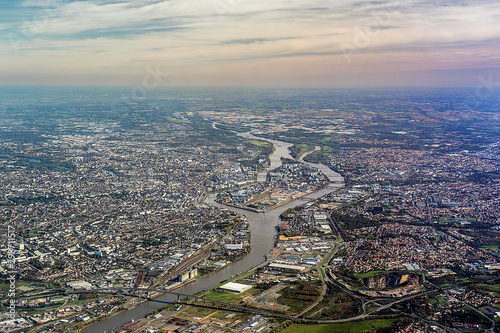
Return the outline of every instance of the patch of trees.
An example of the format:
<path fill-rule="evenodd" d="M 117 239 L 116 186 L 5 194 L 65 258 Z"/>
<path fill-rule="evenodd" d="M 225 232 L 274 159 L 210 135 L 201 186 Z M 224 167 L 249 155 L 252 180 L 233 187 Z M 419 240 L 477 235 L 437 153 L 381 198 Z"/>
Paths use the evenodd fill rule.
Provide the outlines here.
<path fill-rule="evenodd" d="M 247 132 L 251 129 L 245 127 L 233 126 L 235 125 L 222 124 L 218 123 L 220 124 L 217 124 L 217 128 L 221 130 L 225 130 L 238 132 L 243 133 L 243 132 Z"/>
<path fill-rule="evenodd" d="M 309 148 L 310 147 L 306 144 L 294 144 L 293 146 L 289 148 L 290 154 L 295 158 L 296 158 L 303 152 L 307 151 Z"/>
<path fill-rule="evenodd" d="M 334 285 L 327 284 L 327 290 L 326 295 L 321 305 L 323 309 L 319 314 L 318 319 L 334 319 L 350 317 L 357 315 L 359 312 L 359 303 L 348 294 L 344 292 L 339 288 Z"/>
<path fill-rule="evenodd" d="M 264 290 L 268 290 L 269 289 L 277 284 L 277 282 L 262 282 L 260 283 L 256 283 L 254 287 L 258 289 Z"/>
<path fill-rule="evenodd" d="M 12 141 L 28 143 L 38 143 L 42 141 L 46 141 L 47 139 L 48 138 L 42 136 L 38 133 L 37 133 L 30 131 L 13 131 L 3 130 L 1 131 L 0 132 L 0 139 L 2 139 L 5 141 Z"/>
<path fill-rule="evenodd" d="M 405 327 L 409 325 L 411 322 L 409 318 L 400 318 L 393 322 L 391 326 L 387 327 L 381 328 L 376 329 L 375 333 L 389 333 L 396 332 Z"/>
<path fill-rule="evenodd" d="M 461 309 L 457 309 L 456 311 L 451 313 L 447 313 L 443 315 L 442 321 L 446 323 L 458 322 L 463 323 L 469 323 L 480 324 L 486 327 L 491 326 L 488 320 L 475 312 L 469 310 Z"/>
<path fill-rule="evenodd" d="M 304 301 L 312 301 L 316 300 L 320 293 L 316 284 L 301 282 L 296 285 L 292 287 L 287 288 L 282 291 L 282 295 L 283 297 L 296 299 Z"/>
<path fill-rule="evenodd" d="M 356 229 L 366 227 L 376 226 L 380 224 L 380 222 L 366 217 L 362 215 L 356 215 L 352 216 L 348 214 L 342 214 L 336 211 L 332 211 L 331 216 L 332 220 L 336 222 L 342 229 Z"/>
<path fill-rule="evenodd" d="M 500 172 L 496 171 L 492 172 L 480 172 L 476 171 L 471 174 L 467 176 L 467 180 L 474 183 L 481 184 L 487 184 L 494 180 L 499 179 L 500 177 Z"/>
<path fill-rule="evenodd" d="M 94 299 L 98 298 L 98 295 L 95 293 L 87 293 L 89 294 L 84 293 L 79 295 L 79 300 L 87 300 Z"/>

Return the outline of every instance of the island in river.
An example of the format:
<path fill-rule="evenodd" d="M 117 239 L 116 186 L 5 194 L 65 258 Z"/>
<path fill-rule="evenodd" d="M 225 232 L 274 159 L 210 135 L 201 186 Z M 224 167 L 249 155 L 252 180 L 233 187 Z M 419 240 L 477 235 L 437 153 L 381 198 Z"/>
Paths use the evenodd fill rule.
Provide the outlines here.
<path fill-rule="evenodd" d="M 266 256 L 274 247 L 276 232 L 275 228 L 279 221 L 280 215 L 286 210 L 297 206 L 296 202 L 292 201 L 264 213 L 254 212 L 238 208 L 225 206 L 215 201 L 216 194 L 209 194 L 205 200 L 205 204 L 225 209 L 229 209 L 246 216 L 248 221 L 251 238 L 251 251 L 240 260 L 224 267 L 216 272 L 197 279 L 190 283 L 177 288 L 175 292 L 193 295 L 217 286 L 222 282 L 251 269 L 264 262 Z M 141 318 L 162 307 L 167 303 L 172 303 L 176 301 L 176 296 L 165 294 L 150 301 L 144 302 L 129 310 L 124 311 L 84 328 L 83 333 L 102 332 L 108 332 L 133 320 Z M 269 157 L 271 166 L 257 174 L 257 182 L 264 182 L 268 172 L 281 166 L 283 158 L 293 159 L 288 150 L 291 144 L 276 140 L 270 140 L 256 136 L 250 133 L 243 133 L 238 134 L 246 138 L 267 141 L 271 142 L 275 148 L 273 152 Z M 334 191 L 343 186 L 343 177 L 323 164 L 319 164 L 303 162 L 305 155 L 301 157 L 302 163 L 306 163 L 310 166 L 318 169 L 329 179 L 330 183 L 319 190 L 302 197 L 300 204 L 304 204 Z"/>

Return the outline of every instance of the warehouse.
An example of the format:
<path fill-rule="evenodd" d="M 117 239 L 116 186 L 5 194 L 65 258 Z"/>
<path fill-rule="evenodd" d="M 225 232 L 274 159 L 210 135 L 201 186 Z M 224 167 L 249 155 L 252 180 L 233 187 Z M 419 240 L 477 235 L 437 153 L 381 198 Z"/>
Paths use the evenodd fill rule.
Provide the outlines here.
<path fill-rule="evenodd" d="M 219 289 L 225 290 L 237 293 L 241 293 L 252 288 L 254 286 L 250 285 L 242 284 L 238 283 L 230 282 L 219 287 Z"/>
<path fill-rule="evenodd" d="M 308 267 L 296 265 L 281 264 L 275 263 L 273 263 L 268 265 L 269 268 L 276 270 L 291 272 L 301 272 L 308 268 Z"/>

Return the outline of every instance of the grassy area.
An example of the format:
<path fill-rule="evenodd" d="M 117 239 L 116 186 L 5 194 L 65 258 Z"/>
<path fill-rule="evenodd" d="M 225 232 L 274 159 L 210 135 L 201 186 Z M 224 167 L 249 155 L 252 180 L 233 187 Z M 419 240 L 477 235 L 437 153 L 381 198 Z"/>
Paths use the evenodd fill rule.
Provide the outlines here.
<path fill-rule="evenodd" d="M 351 332 L 355 333 L 360 332 L 374 331 L 379 328 L 389 327 L 393 324 L 393 320 L 389 319 L 378 319 L 374 320 L 369 320 L 361 322 L 353 322 L 343 323 L 327 324 L 311 325 L 293 324 L 287 328 L 280 332 L 284 333 L 313 333 L 346 332 Z"/>
<path fill-rule="evenodd" d="M 35 282 L 30 282 L 20 281 L 16 281 L 16 287 L 17 289 L 24 286 L 25 287 L 29 287 L 33 288 L 38 287 L 44 287 L 45 285 L 46 284 Z M 5 282 L 1 282 L 0 285 L 0 290 L 2 291 L 6 291 L 10 289 L 10 283 Z"/>
<path fill-rule="evenodd" d="M 322 284 L 319 280 L 314 282 L 300 282 L 294 286 L 293 284 L 284 289 L 280 292 L 281 296 L 277 300 L 279 304 L 285 305 L 289 307 L 285 313 L 292 314 L 297 314 L 302 312 L 309 306 L 315 302 L 321 293 Z"/>
<path fill-rule="evenodd" d="M 321 159 L 326 157 L 329 156 L 330 153 L 334 151 L 335 150 L 331 147 L 327 146 L 322 146 L 320 150 L 308 155 L 307 160 L 310 161 L 318 162 L 322 160 Z"/>
<path fill-rule="evenodd" d="M 319 270 L 321 274 L 321 276 L 324 278 L 322 279 L 326 279 L 326 276 L 324 270 L 320 267 L 319 266 Z"/>
<path fill-rule="evenodd" d="M 206 308 L 191 306 L 184 306 L 182 310 L 177 314 L 181 316 L 188 319 L 192 319 L 192 317 L 196 317 L 203 318 L 212 314 L 218 310 L 216 310 L 208 308 Z M 220 310 L 219 312 L 222 313 L 227 314 L 225 311 Z"/>
<path fill-rule="evenodd" d="M 304 153 L 310 150 L 310 147 L 306 144 L 297 144 L 292 148 L 294 149 L 290 149 L 292 153 L 292 156 L 298 157 L 302 155 Z"/>
<path fill-rule="evenodd" d="M 297 146 L 300 150 L 302 152 L 308 151 L 309 150 L 309 146 L 306 144 L 298 144 Z"/>
<path fill-rule="evenodd" d="M 480 284 L 476 284 L 476 286 L 485 288 L 486 289 L 496 291 L 500 291 L 500 284 L 490 284 L 478 283 Z"/>
<path fill-rule="evenodd" d="M 446 299 L 444 297 L 440 296 L 436 297 L 432 297 L 428 298 L 428 302 L 431 304 L 438 304 L 438 303 L 444 306 L 445 305 L 448 303 Z"/>
<path fill-rule="evenodd" d="M 356 278 L 361 279 L 369 277 L 374 276 L 381 274 L 389 273 L 389 271 L 381 270 L 372 270 L 374 271 L 370 271 L 363 273 L 355 273 L 353 274 Z"/>
<path fill-rule="evenodd" d="M 270 143 L 268 142 L 256 140 L 247 140 L 249 141 L 245 141 L 245 142 L 258 146 L 270 146 Z"/>
<path fill-rule="evenodd" d="M 278 299 L 278 303 L 284 305 L 288 306 L 289 308 L 286 312 L 287 314 L 294 315 L 301 313 L 303 311 L 314 302 L 312 301 L 308 301 L 300 300 L 293 298 L 289 298 L 281 297 Z"/>
<path fill-rule="evenodd" d="M 241 298 L 245 295 L 247 295 L 253 291 L 254 291 L 254 288 L 253 288 L 239 294 L 229 293 L 231 292 L 222 292 L 212 291 L 203 296 L 205 298 L 211 299 L 223 302 L 232 303 L 236 303 L 241 300 Z"/>
<path fill-rule="evenodd" d="M 442 296 L 439 296 L 435 298 L 439 301 L 439 302 L 443 304 L 446 303 L 446 299 Z"/>
<path fill-rule="evenodd" d="M 338 249 L 339 248 L 334 246 L 324 258 L 321 263 L 320 266 L 322 266 L 326 264 L 326 260 L 332 256 L 334 252 L 336 252 Z"/>
<path fill-rule="evenodd" d="M 214 318 L 227 323 L 233 321 L 237 319 L 243 321 L 253 316 L 253 314 L 249 314 L 237 313 L 222 310 L 198 307 L 192 306 L 184 306 L 182 310 L 175 315 L 185 319 L 192 320 L 195 318 L 205 318 L 209 316 L 210 318 Z M 230 316 L 230 318 L 227 317 Z"/>
<path fill-rule="evenodd" d="M 479 247 L 481 248 L 480 249 L 484 250 L 499 251 L 499 246 L 497 245 L 483 245 Z"/>

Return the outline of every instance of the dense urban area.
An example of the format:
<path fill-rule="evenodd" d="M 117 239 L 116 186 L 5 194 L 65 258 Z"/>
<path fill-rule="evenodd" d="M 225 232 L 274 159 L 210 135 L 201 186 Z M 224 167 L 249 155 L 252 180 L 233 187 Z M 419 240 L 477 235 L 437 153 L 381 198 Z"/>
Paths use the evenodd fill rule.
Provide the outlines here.
<path fill-rule="evenodd" d="M 120 99 L 121 90 L 47 88 L 29 92 L 13 89 L 4 91 L 0 105 L 0 241 L 1 311 L 0 332 L 92 332 L 92 327 L 167 293 L 174 298 L 144 317 L 131 318 L 113 329 L 117 332 L 500 332 L 500 99 L 479 99 L 466 89 L 402 90 L 262 90 L 158 89 L 145 98 L 131 101 Z M 213 276 L 241 262 L 255 250 L 250 216 L 267 216 L 282 209 L 273 225 L 272 246 L 254 267 L 218 281 L 217 285 L 189 295 L 181 291 L 203 278 Z M 273 159 L 278 153 L 276 142 L 289 143 L 290 147 L 275 169 Z M 333 181 L 322 171 L 323 167 L 341 175 L 344 181 Z M 310 194 L 323 193 L 311 199 Z"/>

